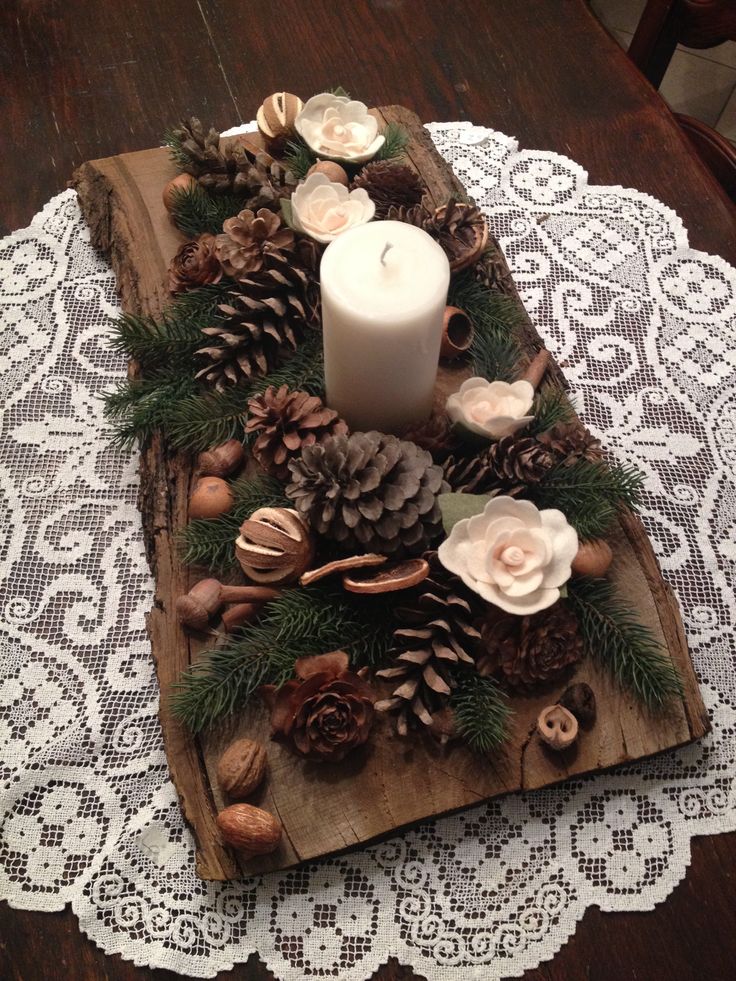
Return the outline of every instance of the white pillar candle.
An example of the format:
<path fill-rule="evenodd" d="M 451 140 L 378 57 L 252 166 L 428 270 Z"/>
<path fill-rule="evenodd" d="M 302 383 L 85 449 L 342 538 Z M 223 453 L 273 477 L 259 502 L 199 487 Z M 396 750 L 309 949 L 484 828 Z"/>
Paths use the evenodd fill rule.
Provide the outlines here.
<path fill-rule="evenodd" d="M 376 221 L 347 230 L 330 243 L 322 258 L 320 272 L 327 404 L 339 412 L 353 430 L 394 432 L 407 425 L 425 420 L 431 413 L 450 273 L 448 259 L 440 246 L 423 229 L 398 221 Z"/>

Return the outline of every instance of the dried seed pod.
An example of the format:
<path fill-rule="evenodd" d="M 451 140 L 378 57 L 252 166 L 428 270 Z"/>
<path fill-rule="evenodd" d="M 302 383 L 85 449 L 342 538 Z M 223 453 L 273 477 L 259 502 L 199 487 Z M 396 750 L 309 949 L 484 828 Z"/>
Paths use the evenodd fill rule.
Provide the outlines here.
<path fill-rule="evenodd" d="M 189 519 L 212 519 L 230 510 L 233 504 L 233 494 L 227 482 L 221 478 L 213 476 L 208 476 L 200 479 L 195 486 L 189 500 Z"/>
<path fill-rule="evenodd" d="M 331 182 L 349 186 L 349 179 L 347 173 L 343 167 L 335 161 L 325 160 L 320 160 L 309 168 L 307 176 L 313 173 L 321 173 L 328 177 Z"/>
<path fill-rule="evenodd" d="M 179 620 L 186 627 L 202 630 L 206 627 L 210 618 L 219 610 L 224 603 L 249 604 L 256 610 L 264 603 L 280 595 L 280 591 L 266 587 L 225 585 L 213 578 L 206 578 L 191 588 L 188 594 L 178 597 L 176 607 Z"/>
<path fill-rule="evenodd" d="M 446 306 L 443 321 L 443 331 L 439 357 L 449 360 L 455 359 L 468 350 L 473 342 L 474 330 L 471 320 L 463 310 L 454 306 Z"/>
<path fill-rule="evenodd" d="M 580 682 L 569 686 L 559 700 L 559 704 L 573 714 L 583 728 L 590 728 L 596 721 L 596 700 L 594 692 L 588 684 Z"/>
<path fill-rule="evenodd" d="M 291 509 L 266 507 L 257 510 L 241 526 L 240 535 L 235 544 L 236 556 L 245 574 L 256 582 L 280 585 L 296 581 L 309 567 L 314 557 L 314 540 L 309 530 L 296 511 Z"/>
<path fill-rule="evenodd" d="M 236 604 L 225 610 L 222 616 L 222 624 L 225 631 L 229 633 L 239 626 L 252 621 L 257 616 L 260 611 L 262 603 L 245 602 Z"/>
<path fill-rule="evenodd" d="M 419 558 L 403 561 L 364 576 L 359 576 L 354 573 L 343 575 L 343 585 L 346 590 L 356 593 L 369 594 L 375 594 L 398 591 L 412 587 L 423 581 L 429 574 L 429 565 L 426 560 Z"/>
<path fill-rule="evenodd" d="M 295 95 L 287 92 L 276 92 L 266 98 L 257 112 L 256 120 L 259 130 L 264 137 L 268 146 L 277 149 L 292 135 L 296 118 L 303 108 L 303 101 Z"/>
<path fill-rule="evenodd" d="M 217 766 L 217 779 L 221 790 L 231 798 L 237 800 L 244 799 L 260 785 L 265 775 L 267 767 L 267 758 L 266 751 L 262 744 L 254 740 L 244 738 L 232 742 L 221 756 Z"/>
<path fill-rule="evenodd" d="M 580 543 L 577 553 L 571 564 L 573 574 L 598 578 L 604 576 L 612 563 L 613 555 L 611 548 L 604 539 L 596 539 Z"/>
<path fill-rule="evenodd" d="M 555 750 L 564 750 L 573 744 L 577 738 L 578 732 L 578 722 L 574 715 L 561 705 L 557 704 L 543 708 L 537 719 L 537 730 L 541 739 Z"/>
<path fill-rule="evenodd" d="M 246 851 L 252 854 L 267 854 L 276 850 L 280 842 L 282 834 L 282 826 L 274 816 L 262 809 L 246 804 L 234 804 L 221 811 L 217 816 L 216 822 L 224 841 L 236 849 Z"/>
<path fill-rule="evenodd" d="M 245 451 L 240 441 L 236 439 L 231 439 L 224 443 L 200 454 L 197 461 L 197 468 L 202 475 L 208 475 L 220 477 L 228 476 L 241 468 L 245 461 Z"/>
<path fill-rule="evenodd" d="M 172 211 L 175 196 L 178 192 L 190 189 L 197 186 L 197 181 L 191 174 L 183 173 L 176 176 L 165 185 L 162 194 L 163 203 L 168 212 Z"/>

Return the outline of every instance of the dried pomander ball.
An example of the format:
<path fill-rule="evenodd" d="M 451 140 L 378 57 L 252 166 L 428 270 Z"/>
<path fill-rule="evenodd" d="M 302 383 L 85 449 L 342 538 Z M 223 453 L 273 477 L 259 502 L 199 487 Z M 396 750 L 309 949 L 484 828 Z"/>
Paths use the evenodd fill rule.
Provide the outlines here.
<path fill-rule="evenodd" d="M 266 98 L 257 112 L 256 120 L 259 129 L 269 145 L 281 144 L 293 134 L 295 120 L 303 107 L 303 101 L 295 95 L 287 92 L 276 92 Z"/>
<path fill-rule="evenodd" d="M 246 576 L 255 582 L 273 585 L 282 585 L 294 582 L 311 566 L 315 552 L 315 541 L 306 524 L 294 509 L 265 507 L 256 510 L 241 526 L 240 534 L 235 543 L 236 556 Z"/>
<path fill-rule="evenodd" d="M 349 179 L 346 171 L 340 164 L 334 161 L 325 160 L 321 160 L 316 163 L 308 170 L 307 175 L 308 176 L 314 173 L 320 173 L 326 175 L 331 182 L 341 184 L 347 187 L 349 184 Z"/>
<path fill-rule="evenodd" d="M 213 476 L 208 476 L 200 479 L 195 486 L 189 500 L 189 519 L 213 519 L 230 510 L 233 504 L 233 494 L 227 482 L 221 478 Z"/>
<path fill-rule="evenodd" d="M 183 173 L 176 176 L 165 185 L 162 194 L 163 203 L 168 212 L 172 211 L 176 193 L 184 191 L 197 186 L 197 181 L 191 174 Z"/>
<path fill-rule="evenodd" d="M 197 468 L 203 476 L 207 475 L 221 477 L 225 477 L 230 475 L 241 468 L 245 461 L 245 450 L 239 440 L 231 439 L 224 443 L 200 454 L 197 461 Z"/>
<path fill-rule="evenodd" d="M 573 714 L 583 728 L 590 728 L 595 722 L 597 713 L 595 694 L 588 684 L 580 682 L 569 686 L 559 700 L 559 704 Z"/>

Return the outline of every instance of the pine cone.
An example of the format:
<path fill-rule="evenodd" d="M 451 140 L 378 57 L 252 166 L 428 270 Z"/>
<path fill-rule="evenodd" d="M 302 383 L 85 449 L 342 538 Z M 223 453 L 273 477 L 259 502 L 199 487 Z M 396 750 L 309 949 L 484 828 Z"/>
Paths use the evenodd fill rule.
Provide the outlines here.
<path fill-rule="evenodd" d="M 376 431 L 329 437 L 321 444 L 306 447 L 300 459 L 290 461 L 291 482 L 285 490 L 298 511 L 311 525 L 315 531 L 336 541 L 343 550 L 392 554 L 421 554 L 442 532 L 441 515 L 437 495 L 445 489 L 441 468 L 433 463 L 430 454 L 412 443 Z"/>
<path fill-rule="evenodd" d="M 495 471 L 489 464 L 485 453 L 470 458 L 449 456 L 443 464 L 444 476 L 452 491 L 457 493 L 482 494 L 517 496 L 523 492 L 524 488 L 521 484 L 509 485 L 505 481 L 501 481 Z"/>
<path fill-rule="evenodd" d="M 441 463 L 445 461 L 450 454 L 458 448 L 459 442 L 453 428 L 452 424 L 446 414 L 442 412 L 433 414 L 426 422 L 407 427 L 399 434 L 401 439 L 409 441 L 430 452 L 435 462 Z"/>
<path fill-rule="evenodd" d="M 557 425 L 550 430 L 538 437 L 540 443 L 551 451 L 555 457 L 555 462 L 568 466 L 583 458 L 593 462 L 598 462 L 604 459 L 600 441 L 584 427 L 578 423 L 566 423 Z"/>
<path fill-rule="evenodd" d="M 196 375 L 219 390 L 264 375 L 280 364 L 289 351 L 294 350 L 308 328 L 318 321 L 318 292 L 311 276 L 295 262 L 292 254 L 280 252 L 266 245 L 263 251 L 263 268 L 258 272 L 240 282 L 239 290 L 230 293 L 230 302 L 218 308 L 224 319 L 218 325 L 201 329 L 214 342 L 199 349 L 196 355 L 206 364 Z"/>
<path fill-rule="evenodd" d="M 247 209 L 242 211 L 235 217 L 226 219 L 223 225 L 223 233 L 216 237 L 216 252 L 223 269 L 227 275 L 238 281 L 246 279 L 250 274 L 260 271 L 263 267 L 263 254 L 266 246 L 278 250 L 292 250 L 294 243 L 294 233 L 291 229 L 283 225 L 280 217 L 267 209 L 263 208 L 256 213 Z"/>
<path fill-rule="evenodd" d="M 382 161 L 375 161 L 366 165 L 353 181 L 353 188 L 364 188 L 376 207 L 375 219 L 385 219 L 391 207 L 412 207 L 421 203 L 424 191 L 424 185 L 416 172 L 406 165 Z"/>
<path fill-rule="evenodd" d="M 282 481 L 289 477 L 288 461 L 301 454 L 303 448 L 324 440 L 327 436 L 346 434 L 348 430 L 345 422 L 339 418 L 337 412 L 325 406 L 319 398 L 300 391 L 291 391 L 285 385 L 278 389 L 271 386 L 260 395 L 251 398 L 248 403 L 248 419 L 245 429 L 247 434 L 259 433 L 252 447 L 253 455 L 268 473 Z"/>
<path fill-rule="evenodd" d="M 485 248 L 488 240 L 488 227 L 477 206 L 450 201 L 447 205 L 431 213 L 421 206 L 390 208 L 387 215 L 389 219 L 402 221 L 421 227 L 437 241 L 447 254 L 452 272 L 457 272 L 476 262 Z"/>
<path fill-rule="evenodd" d="M 436 551 L 424 555 L 430 565 L 430 575 L 413 592 L 410 602 L 394 611 L 400 626 L 394 631 L 392 651 L 394 666 L 377 671 L 377 675 L 400 683 L 391 696 L 375 705 L 379 711 L 398 712 L 397 731 L 404 736 L 414 718 L 431 727 L 435 716 L 445 705 L 455 683 L 450 668 L 462 664 L 473 665 L 480 635 L 473 625 L 473 607 L 467 591 L 460 580 L 448 573 L 438 560 Z"/>
<path fill-rule="evenodd" d="M 483 461 L 501 482 L 515 486 L 520 483 L 526 485 L 538 483 L 558 462 L 552 451 L 532 437 L 519 437 L 512 435 L 503 438 L 492 444 L 483 455 Z"/>
<path fill-rule="evenodd" d="M 492 244 L 492 248 L 482 254 L 474 268 L 474 278 L 489 290 L 513 296 L 515 291 L 511 274 L 498 244 L 493 236 L 488 236 Z"/>
<path fill-rule="evenodd" d="M 566 669 L 580 660 L 583 654 L 583 643 L 577 618 L 565 601 L 559 601 L 551 607 L 531 616 L 517 617 L 493 611 L 482 625 L 481 632 L 484 651 L 478 663 L 479 674 L 500 673 L 511 687 L 526 688 L 557 679 Z"/>
<path fill-rule="evenodd" d="M 169 267 L 169 288 L 172 294 L 220 282 L 224 273 L 215 253 L 215 236 L 208 234 L 202 234 L 196 240 L 185 243 L 177 251 Z"/>

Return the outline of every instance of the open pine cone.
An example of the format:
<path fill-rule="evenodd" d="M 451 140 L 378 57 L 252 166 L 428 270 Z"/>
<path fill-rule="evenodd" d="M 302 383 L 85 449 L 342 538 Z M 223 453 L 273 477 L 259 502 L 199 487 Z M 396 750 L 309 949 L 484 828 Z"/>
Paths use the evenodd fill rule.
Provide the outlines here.
<path fill-rule="evenodd" d="M 393 612 L 400 625 L 393 633 L 393 666 L 377 671 L 378 676 L 399 683 L 391 696 L 376 704 L 377 710 L 397 713 L 396 726 L 400 735 L 405 735 L 414 719 L 430 727 L 437 713 L 444 708 L 455 684 L 451 669 L 463 664 L 473 667 L 480 635 L 473 625 L 473 601 L 461 581 L 443 569 L 435 551 L 424 555 L 430 565 L 430 575 L 411 594 L 408 600 Z"/>
<path fill-rule="evenodd" d="M 346 424 L 335 411 L 325 406 L 319 398 L 300 391 L 290 391 L 285 384 L 278 389 L 271 386 L 261 394 L 250 399 L 248 403 L 248 420 L 244 431 L 249 434 L 258 434 L 252 446 L 253 455 L 267 472 L 282 481 L 289 476 L 288 462 L 300 455 L 304 448 L 322 441 L 329 436 L 346 434 L 348 430 Z"/>
<path fill-rule="evenodd" d="M 480 257 L 488 242 L 488 227 L 479 209 L 473 205 L 450 201 L 447 205 L 437 209 L 433 214 L 420 205 L 412 207 L 390 207 L 387 216 L 390 220 L 397 220 L 420 226 L 439 243 L 448 257 L 451 271 L 455 273 L 475 263 Z"/>
<path fill-rule="evenodd" d="M 513 435 L 503 438 L 492 444 L 483 455 L 483 461 L 501 482 L 514 486 L 520 483 L 526 485 L 538 483 L 557 462 L 556 457 L 546 446 L 533 437 L 520 437 Z"/>
<path fill-rule="evenodd" d="M 226 274 L 237 281 L 245 280 L 249 275 L 262 269 L 264 262 L 264 250 L 268 247 L 272 250 L 291 250 L 294 244 L 294 232 L 283 224 L 279 216 L 265 208 L 260 208 L 257 214 L 246 208 L 236 216 L 225 220 L 222 233 L 216 237 L 216 252 L 223 269 Z"/>
<path fill-rule="evenodd" d="M 410 208 L 421 203 L 424 191 L 424 185 L 416 172 L 406 165 L 387 161 L 374 161 L 363 168 L 353 181 L 353 187 L 365 189 L 376 207 L 375 219 L 385 219 L 391 207 L 405 207 Z"/>
<path fill-rule="evenodd" d="M 437 495 L 445 489 L 441 468 L 433 463 L 431 455 L 414 444 L 376 431 L 328 437 L 323 443 L 304 448 L 301 458 L 290 462 L 291 481 L 286 490 L 295 507 L 317 532 L 331 538 L 344 550 L 390 554 L 421 554 L 442 532 L 441 517 Z"/>
<path fill-rule="evenodd" d="M 583 458 L 592 462 L 598 462 L 603 459 L 603 454 L 600 441 L 582 425 L 571 423 L 561 423 L 539 436 L 539 442 L 554 455 L 556 462 L 566 465 L 570 465 Z"/>

